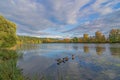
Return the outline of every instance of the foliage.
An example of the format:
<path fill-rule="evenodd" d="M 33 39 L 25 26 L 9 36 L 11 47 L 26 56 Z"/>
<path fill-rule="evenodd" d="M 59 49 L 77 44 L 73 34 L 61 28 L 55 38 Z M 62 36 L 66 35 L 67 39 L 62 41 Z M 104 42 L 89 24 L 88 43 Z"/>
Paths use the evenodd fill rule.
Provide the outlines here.
<path fill-rule="evenodd" d="M 110 31 L 109 38 L 110 42 L 120 42 L 120 29 L 113 29 Z"/>
<path fill-rule="evenodd" d="M 16 41 L 20 44 L 30 43 L 33 44 L 37 44 L 41 43 L 41 42 L 40 38 L 27 36 L 18 36 L 18 41 Z"/>
<path fill-rule="evenodd" d="M 98 43 L 102 42 L 105 42 L 106 40 L 105 35 L 104 35 L 99 31 L 98 30 L 95 34 L 95 42 L 100 42 Z"/>
<path fill-rule="evenodd" d="M 0 60 L 4 61 L 12 59 L 14 59 L 18 58 L 18 54 L 14 51 L 10 50 L 0 50 Z"/>
<path fill-rule="evenodd" d="M 12 22 L 6 19 L 2 16 L 0 16 L 0 47 L 11 47 L 15 45 L 16 43 L 17 38 L 16 33 L 16 25 Z"/>
<path fill-rule="evenodd" d="M 45 42 L 46 44 L 46 42 L 49 43 L 56 43 L 54 42 L 63 43 L 100 43 L 113 42 L 120 42 L 120 29 L 112 29 L 109 34 L 109 35 L 108 39 L 107 36 L 106 38 L 104 34 L 99 31 L 97 31 L 95 32 L 95 36 L 88 36 L 90 35 L 85 33 L 83 36 L 84 37 L 77 37 L 71 38 L 59 39 L 53 40 L 55 39 L 49 39 L 49 40 L 46 38 L 43 43 Z"/>
<path fill-rule="evenodd" d="M 0 74 L 0 80 L 24 80 L 24 78 L 21 74 L 21 72 L 16 66 L 16 61 L 12 59 L 1 63 L 0 66 L 0 72 L 1 76 Z"/>
<path fill-rule="evenodd" d="M 75 36 L 72 40 L 72 42 L 78 42 L 79 39 L 76 37 Z"/>
<path fill-rule="evenodd" d="M 16 67 L 17 59 L 19 57 L 17 53 L 15 52 L 17 51 L 9 50 L 0 50 L 0 80 L 22 80 L 26 79 L 22 76 L 21 71 L 21 70 Z"/>

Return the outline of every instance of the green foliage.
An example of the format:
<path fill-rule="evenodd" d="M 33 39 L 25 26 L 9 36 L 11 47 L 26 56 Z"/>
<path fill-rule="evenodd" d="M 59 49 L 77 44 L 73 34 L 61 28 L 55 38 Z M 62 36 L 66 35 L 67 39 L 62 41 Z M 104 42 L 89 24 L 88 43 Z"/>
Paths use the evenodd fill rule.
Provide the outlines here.
<path fill-rule="evenodd" d="M 9 60 L 4 62 L 3 61 L 0 65 L 0 72 L 1 76 L 0 74 L 0 80 L 24 80 L 24 78 L 21 74 L 21 72 L 16 66 L 16 61 L 12 59 Z"/>
<path fill-rule="evenodd" d="M 110 42 L 120 42 L 120 29 L 112 29 L 109 34 L 109 38 Z"/>
<path fill-rule="evenodd" d="M 15 45 L 16 43 L 17 38 L 16 33 L 16 25 L 12 22 L 6 19 L 2 16 L 0 16 L 0 47 L 11 47 Z"/>
<path fill-rule="evenodd" d="M 0 50 L 0 80 L 25 80 L 22 74 L 21 73 L 20 68 L 19 70 L 16 66 L 18 56 L 19 57 L 17 53 L 15 52 L 17 51 L 9 50 Z"/>
<path fill-rule="evenodd" d="M 14 51 L 10 50 L 12 51 L 8 50 L 0 50 L 0 60 L 4 61 L 12 59 L 14 59 L 18 58 L 18 54 Z"/>
<path fill-rule="evenodd" d="M 33 44 L 37 44 L 41 43 L 41 39 L 36 37 L 24 36 L 18 36 L 18 43 L 20 44 L 24 44 L 28 43 Z"/>
<path fill-rule="evenodd" d="M 74 42 L 78 42 L 78 38 L 76 37 L 75 37 L 71 40 Z"/>

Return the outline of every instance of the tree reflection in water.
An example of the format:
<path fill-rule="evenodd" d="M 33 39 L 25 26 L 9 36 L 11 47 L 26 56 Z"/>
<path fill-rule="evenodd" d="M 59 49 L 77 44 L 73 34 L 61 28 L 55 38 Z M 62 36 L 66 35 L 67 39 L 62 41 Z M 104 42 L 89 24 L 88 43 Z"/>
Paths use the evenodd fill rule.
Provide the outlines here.
<path fill-rule="evenodd" d="M 102 54 L 105 50 L 106 48 L 99 45 L 97 45 L 96 48 L 96 52 L 98 55 L 102 55 Z"/>
<path fill-rule="evenodd" d="M 96 45 L 95 48 L 96 54 L 98 55 L 102 55 L 103 51 L 104 53 L 106 49 L 105 47 L 100 45 Z M 90 49 L 94 49 L 90 47 L 91 46 L 85 45 L 83 47 L 84 53 L 90 53 Z"/>
<path fill-rule="evenodd" d="M 113 56 L 115 56 L 120 58 L 120 48 L 115 48 L 111 47 L 110 49 L 112 57 Z"/>
<path fill-rule="evenodd" d="M 89 49 L 88 45 L 86 45 L 82 48 L 84 48 L 84 53 L 89 53 Z"/>

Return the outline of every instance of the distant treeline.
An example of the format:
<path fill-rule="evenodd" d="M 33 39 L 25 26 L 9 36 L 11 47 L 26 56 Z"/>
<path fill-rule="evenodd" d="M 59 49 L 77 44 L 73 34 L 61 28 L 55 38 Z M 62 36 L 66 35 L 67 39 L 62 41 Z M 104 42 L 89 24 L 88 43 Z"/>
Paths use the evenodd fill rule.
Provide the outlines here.
<path fill-rule="evenodd" d="M 109 36 L 108 37 L 104 37 L 106 36 L 99 31 L 96 31 L 95 34 L 95 36 L 89 36 L 89 34 L 84 34 L 83 37 L 75 37 L 71 39 L 67 38 L 62 40 L 58 40 L 58 42 L 67 43 L 120 43 L 120 29 L 113 29 L 109 32 Z M 49 42 L 50 42 L 50 41 L 49 40 Z"/>
<path fill-rule="evenodd" d="M 99 31 L 95 32 L 95 36 L 89 36 L 89 34 L 84 34 L 83 37 L 79 37 L 69 38 L 62 39 L 52 38 L 40 38 L 25 36 L 19 36 L 19 42 L 24 43 L 119 43 L 120 41 L 120 29 L 113 29 L 109 32 L 109 36 L 108 37 L 104 37 L 106 36 Z"/>
<path fill-rule="evenodd" d="M 17 43 L 20 44 L 29 43 L 34 44 L 37 43 L 35 44 L 41 43 L 41 40 L 40 39 L 36 37 L 24 36 L 18 36 L 18 38 Z"/>
<path fill-rule="evenodd" d="M 29 43 L 33 44 L 46 43 L 55 42 L 59 41 L 59 39 L 51 38 L 41 38 L 28 36 L 20 36 L 19 34 L 17 42 L 19 44 L 24 44 Z"/>
<path fill-rule="evenodd" d="M 95 36 L 89 36 L 89 34 L 84 34 L 83 37 L 79 37 L 69 38 L 62 39 L 48 38 L 41 38 L 26 36 L 17 36 L 16 33 L 16 25 L 12 22 L 6 19 L 2 16 L 0 16 L 0 47 L 4 48 L 5 47 L 11 47 L 17 44 L 21 44 L 30 43 L 34 44 L 43 43 L 107 43 L 105 42 L 114 43 L 119 43 L 120 41 L 120 29 L 113 29 L 109 32 L 109 36 L 107 37 L 99 31 L 98 30 L 95 34 Z"/>

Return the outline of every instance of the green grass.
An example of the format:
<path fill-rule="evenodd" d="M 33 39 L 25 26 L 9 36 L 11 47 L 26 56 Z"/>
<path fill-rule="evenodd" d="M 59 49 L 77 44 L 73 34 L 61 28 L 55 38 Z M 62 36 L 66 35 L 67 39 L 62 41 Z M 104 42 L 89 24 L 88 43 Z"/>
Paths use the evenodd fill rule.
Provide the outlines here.
<path fill-rule="evenodd" d="M 19 55 L 15 52 L 17 51 L 9 50 L 0 50 L 0 60 L 5 61 L 12 59 L 17 59 Z"/>
<path fill-rule="evenodd" d="M 19 56 L 16 52 L 17 51 L 9 50 L 0 50 L 0 80 L 25 80 L 25 79 L 21 73 L 21 70 L 16 67 L 17 61 L 17 60 Z"/>
<path fill-rule="evenodd" d="M 21 73 L 21 72 L 16 66 L 16 61 L 12 59 L 1 63 L 0 66 L 0 72 L 1 76 L 0 74 L 0 80 L 24 80 L 24 78 Z"/>

